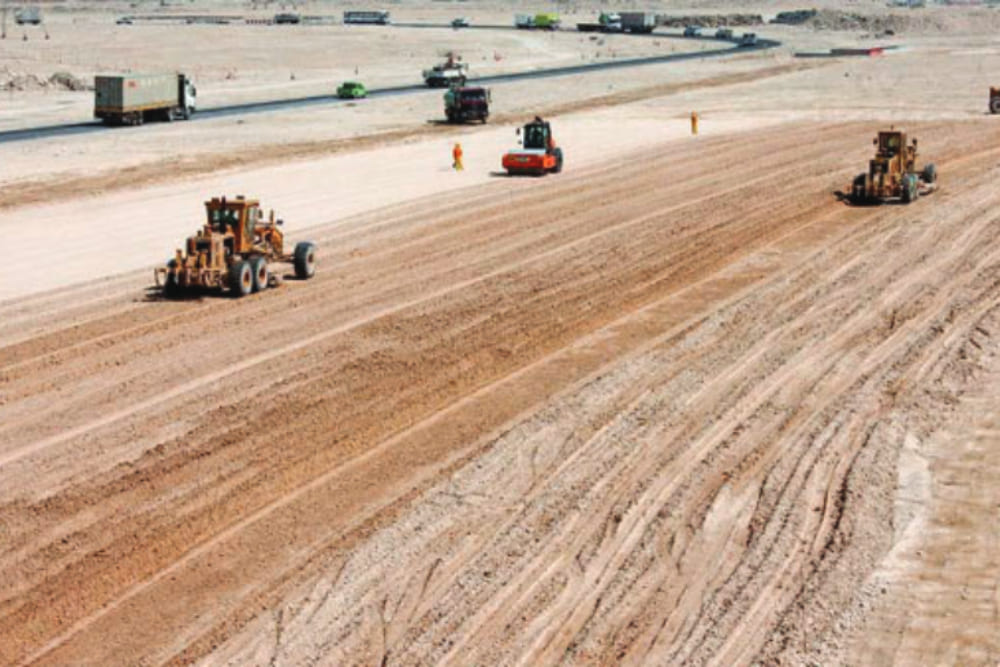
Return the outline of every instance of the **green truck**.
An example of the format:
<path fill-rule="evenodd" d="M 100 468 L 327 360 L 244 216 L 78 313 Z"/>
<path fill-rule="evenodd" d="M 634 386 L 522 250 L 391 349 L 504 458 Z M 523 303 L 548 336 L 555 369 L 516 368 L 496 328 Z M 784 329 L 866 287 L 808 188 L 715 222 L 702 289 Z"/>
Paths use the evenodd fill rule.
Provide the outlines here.
<path fill-rule="evenodd" d="M 541 29 L 554 30 L 558 28 L 560 23 L 560 19 L 558 13 L 539 13 L 534 16 L 534 28 Z"/>

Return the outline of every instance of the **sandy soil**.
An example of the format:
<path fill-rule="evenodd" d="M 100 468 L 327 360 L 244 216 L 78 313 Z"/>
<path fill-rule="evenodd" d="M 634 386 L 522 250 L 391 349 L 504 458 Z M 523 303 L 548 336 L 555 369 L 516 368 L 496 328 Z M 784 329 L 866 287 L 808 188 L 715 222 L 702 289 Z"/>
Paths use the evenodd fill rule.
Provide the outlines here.
<path fill-rule="evenodd" d="M 28 175 L 5 166 L 3 233 L 14 278 L 0 287 L 0 572 L 0 664 L 933 664 L 996 665 L 1000 660 L 1000 415 L 1000 258 L 997 178 L 1000 126 L 985 114 L 985 92 L 1000 51 L 990 34 L 954 41 L 931 34 L 890 58 L 800 63 L 787 52 L 640 71 L 620 90 L 599 77 L 517 85 L 518 92 L 552 113 L 568 170 L 540 180 L 492 176 L 523 106 L 506 107 L 502 124 L 453 131 L 416 124 L 391 105 L 366 120 L 352 109 L 265 116 L 206 145 L 210 123 L 140 128 L 130 170 L 121 171 L 115 153 L 133 149 L 121 133 L 23 145 L 12 158 Z M 284 217 L 291 237 L 317 240 L 322 257 L 317 277 L 238 300 L 212 296 L 165 302 L 150 286 L 151 267 L 193 228 L 204 197 L 222 192 L 258 195 Z M 848 207 L 834 195 L 864 164 L 875 128 L 904 122 L 942 175 L 942 190 L 909 206 Z M 290 148 L 263 164 L 234 164 L 223 155 L 282 142 Z M 153 177 L 142 169 L 172 160 L 183 168 L 192 143 L 217 174 L 185 168 Z M 448 170 L 448 147 L 458 137 L 466 148 L 467 171 Z M 50 180 L 53 202 L 9 186 Z M 294 131 L 353 118 L 317 137 Z M 687 113 L 703 114 L 700 136 L 688 135 Z"/>

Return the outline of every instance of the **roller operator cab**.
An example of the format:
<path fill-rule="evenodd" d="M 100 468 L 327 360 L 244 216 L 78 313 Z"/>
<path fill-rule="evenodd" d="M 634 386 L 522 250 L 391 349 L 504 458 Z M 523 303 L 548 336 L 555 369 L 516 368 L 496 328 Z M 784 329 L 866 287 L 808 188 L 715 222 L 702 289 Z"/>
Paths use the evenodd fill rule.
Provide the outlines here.
<path fill-rule="evenodd" d="M 563 165 L 563 152 L 555 143 L 550 124 L 537 116 L 533 121 L 517 131 L 521 138 L 521 146 L 507 152 L 502 159 L 502 166 L 509 175 L 519 175 L 523 174 L 538 175 L 561 172 Z"/>

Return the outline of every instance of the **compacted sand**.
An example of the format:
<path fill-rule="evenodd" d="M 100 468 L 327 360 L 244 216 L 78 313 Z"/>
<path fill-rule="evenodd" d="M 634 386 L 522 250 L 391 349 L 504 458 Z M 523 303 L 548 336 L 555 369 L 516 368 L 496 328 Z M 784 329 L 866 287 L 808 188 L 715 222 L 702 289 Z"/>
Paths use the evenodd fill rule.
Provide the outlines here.
<path fill-rule="evenodd" d="M 215 122 L 141 127 L 131 173 L 112 157 L 127 142 L 121 132 L 0 146 L 27 171 L 5 173 L 3 232 L 11 277 L 0 288 L 0 571 L 0 664 L 872 664 L 995 665 L 1000 659 L 1000 242 L 1000 126 L 985 114 L 985 88 L 1000 56 L 993 37 L 914 36 L 909 50 L 881 59 L 802 61 L 785 51 L 644 71 L 623 91 L 605 74 L 515 85 L 527 95 L 487 127 L 454 129 L 406 121 L 403 101 L 383 101 L 387 122 L 365 134 L 364 118 L 259 163 L 236 164 L 214 145 L 199 146 L 206 169 L 184 163 L 189 133 L 208 133 Z M 317 277 L 237 300 L 211 294 L 167 302 L 151 286 L 152 268 L 198 226 L 202 199 L 222 193 L 259 196 L 283 216 L 291 239 L 315 239 L 321 256 Z M 941 190 L 908 206 L 850 207 L 836 195 L 866 163 L 874 131 L 904 122 L 941 175 Z M 531 103 L 548 110 L 568 159 L 564 174 L 512 180 L 495 173 Z M 227 134 L 231 152 L 274 144 L 303 112 L 258 116 L 259 136 Z M 466 172 L 451 172 L 447 152 L 457 138 L 466 147 Z M 701 135 L 689 136 L 687 114 L 702 111 Z M 156 173 L 170 159 L 184 168 Z"/>

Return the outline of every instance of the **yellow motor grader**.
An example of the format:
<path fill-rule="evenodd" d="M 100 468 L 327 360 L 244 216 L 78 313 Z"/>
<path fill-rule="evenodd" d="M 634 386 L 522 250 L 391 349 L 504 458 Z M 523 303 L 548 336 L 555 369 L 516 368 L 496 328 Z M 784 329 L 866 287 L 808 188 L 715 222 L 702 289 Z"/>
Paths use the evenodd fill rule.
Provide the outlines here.
<path fill-rule="evenodd" d="M 205 202 L 207 219 L 202 229 L 187 239 L 186 248 L 176 250 L 175 256 L 155 272 L 156 283 L 168 297 L 178 296 L 188 290 L 198 288 L 228 290 L 234 297 L 242 297 L 280 282 L 279 276 L 271 271 L 271 263 L 292 263 L 297 279 L 308 279 L 314 275 L 316 266 L 316 245 L 307 241 L 297 243 L 293 253 L 285 254 L 283 235 L 279 228 L 283 223 L 275 218 L 273 209 L 268 219 L 263 217 L 258 200 L 238 196 L 234 198 L 217 197 Z"/>
<path fill-rule="evenodd" d="M 876 147 L 876 154 L 869 162 L 868 172 L 859 174 L 853 181 L 851 192 L 851 201 L 855 204 L 874 204 L 896 200 L 906 203 L 913 201 L 921 195 L 928 194 L 936 189 L 937 174 L 934 164 L 928 162 L 919 173 L 916 166 L 917 154 L 917 139 L 908 144 L 905 132 L 891 128 L 880 132 L 873 142 Z"/>

